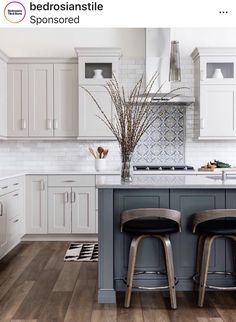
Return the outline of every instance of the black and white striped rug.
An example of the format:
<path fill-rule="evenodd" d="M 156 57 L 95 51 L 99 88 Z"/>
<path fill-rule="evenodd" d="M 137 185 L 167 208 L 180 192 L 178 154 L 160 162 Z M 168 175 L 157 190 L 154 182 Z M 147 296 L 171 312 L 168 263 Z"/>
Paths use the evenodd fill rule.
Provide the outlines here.
<path fill-rule="evenodd" d="M 93 262 L 98 261 L 98 243 L 71 243 L 70 246 L 67 251 L 64 258 L 64 261 L 89 261 Z"/>

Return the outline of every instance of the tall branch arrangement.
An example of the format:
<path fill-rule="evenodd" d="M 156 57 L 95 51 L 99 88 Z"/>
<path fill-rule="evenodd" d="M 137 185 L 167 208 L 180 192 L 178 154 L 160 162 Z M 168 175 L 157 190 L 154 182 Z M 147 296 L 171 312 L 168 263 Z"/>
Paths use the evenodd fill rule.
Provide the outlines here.
<path fill-rule="evenodd" d="M 159 74 L 155 73 L 146 87 L 143 90 L 143 75 L 135 85 L 130 94 L 126 94 L 124 87 L 119 85 L 115 75 L 113 75 L 113 79 L 109 80 L 105 86 L 104 86 L 109 94 L 114 105 L 115 113 L 113 120 L 110 120 L 97 100 L 90 92 L 87 88 L 83 87 L 85 91 L 89 94 L 101 112 L 102 116 L 98 116 L 106 125 L 111 131 L 119 143 L 122 155 L 129 154 L 133 152 L 137 144 L 142 136 L 147 130 L 156 120 L 161 115 L 152 112 L 151 105 L 153 105 L 153 101 L 150 97 L 150 93 Z M 168 94 L 163 94 L 162 98 L 166 99 Z M 155 94 L 159 93 L 161 88 L 160 87 Z M 177 90 L 174 90 L 168 93 L 169 94 Z"/>

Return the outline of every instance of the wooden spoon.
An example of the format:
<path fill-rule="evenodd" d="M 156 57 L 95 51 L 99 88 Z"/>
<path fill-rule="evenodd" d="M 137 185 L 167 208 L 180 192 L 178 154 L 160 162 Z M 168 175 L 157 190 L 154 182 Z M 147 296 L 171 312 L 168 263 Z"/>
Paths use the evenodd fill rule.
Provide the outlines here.
<path fill-rule="evenodd" d="M 103 158 L 102 157 L 103 152 L 104 154 L 104 149 L 102 147 L 98 147 L 97 150 L 97 151 L 99 154 L 99 159 Z"/>

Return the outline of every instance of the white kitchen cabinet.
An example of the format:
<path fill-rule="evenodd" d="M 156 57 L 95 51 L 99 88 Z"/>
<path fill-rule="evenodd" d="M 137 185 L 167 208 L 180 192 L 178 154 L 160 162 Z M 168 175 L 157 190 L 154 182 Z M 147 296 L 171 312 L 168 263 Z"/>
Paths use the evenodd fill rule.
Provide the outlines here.
<path fill-rule="evenodd" d="M 7 58 L 1 57 L 1 51 L 0 53 L 0 137 L 6 137 L 7 135 L 7 62 Z"/>
<path fill-rule="evenodd" d="M 0 258 L 10 251 L 13 247 L 19 243 L 21 238 L 24 234 L 24 196 L 23 177 L 17 177 L 15 178 L 7 179 L 0 182 Z"/>
<path fill-rule="evenodd" d="M 206 85 L 200 87 L 200 133 L 201 137 L 211 137 L 218 138 L 236 137 L 236 85 Z"/>
<path fill-rule="evenodd" d="M 43 234 L 47 233 L 47 176 L 38 176 L 32 175 L 34 176 L 27 176 L 26 179 L 26 234 Z"/>
<path fill-rule="evenodd" d="M 77 64 L 54 64 L 54 119 L 53 124 L 54 132 L 54 136 L 59 137 L 76 137 L 78 134 L 78 103 L 77 96 L 78 98 Z"/>
<path fill-rule="evenodd" d="M 236 48 L 198 48 L 193 51 L 192 56 L 194 63 L 194 88 L 196 101 L 195 106 L 195 132 L 198 139 L 205 140 L 213 140 L 236 139 L 236 105 L 235 101 L 236 87 Z"/>
<path fill-rule="evenodd" d="M 5 195 L 0 197 L 0 258 L 5 254 L 7 247 L 7 203 L 8 195 Z"/>
<path fill-rule="evenodd" d="M 48 220 L 48 233 L 71 233 L 71 188 L 61 187 L 48 187 L 48 215 L 49 213 Z"/>
<path fill-rule="evenodd" d="M 114 136 L 108 128 L 98 116 L 104 119 L 104 117 L 91 97 L 83 88 L 79 88 L 79 138 L 83 139 L 114 139 Z M 95 98 L 102 108 L 105 114 L 110 121 L 113 117 L 113 106 L 112 101 L 105 88 L 101 86 L 85 86 L 89 91 Z"/>
<path fill-rule="evenodd" d="M 0 118 L 0 134 L 5 137 L 24 138 L 40 138 L 44 139 L 61 138 L 77 138 L 78 134 L 78 94 L 77 65 L 73 59 L 33 59 L 26 59 L 12 59 L 8 65 L 8 102 L 5 106 L 0 108 L 0 116 L 3 115 L 3 121 Z M 7 118 L 3 114 L 7 112 Z M 4 95 L 0 100 L 4 100 Z M 0 78 L 0 86 L 1 84 L 1 76 Z"/>
<path fill-rule="evenodd" d="M 53 64 L 30 64 L 29 67 L 29 136 L 34 137 L 34 136 L 41 137 L 48 137 L 53 136 Z"/>
<path fill-rule="evenodd" d="M 78 187 L 72 189 L 72 233 L 95 233 L 96 229 L 95 206 L 95 187 Z"/>
<path fill-rule="evenodd" d="M 29 85 L 28 80 L 28 64 L 9 64 L 8 66 L 7 97 L 7 136 L 12 137 L 27 137 L 29 134 L 28 105 L 28 97 L 29 93 L 28 88 Z"/>
<path fill-rule="evenodd" d="M 96 233 L 96 226 L 95 209 L 96 205 L 95 194 L 95 175 L 50 175 L 48 178 L 48 233 Z"/>
<path fill-rule="evenodd" d="M 23 203 L 24 199 L 22 190 L 17 190 L 13 192 L 12 192 L 8 195 L 7 202 L 7 248 L 10 249 L 18 242 L 20 241 L 20 239 L 24 234 L 24 217 L 23 212 L 24 208 Z"/>
<path fill-rule="evenodd" d="M 119 59 L 121 55 L 121 50 L 117 48 L 75 48 L 78 56 L 78 68 L 79 90 L 78 119 L 79 117 L 78 139 L 85 140 L 97 139 L 104 140 L 115 140 L 115 138 L 109 129 L 105 125 L 103 121 L 96 116 L 102 117 L 104 119 L 96 104 L 86 91 L 81 87 L 85 87 L 95 98 L 103 110 L 108 119 L 113 122 L 113 105 L 110 96 L 104 87 L 108 81 L 112 79 L 114 73 L 118 81 L 119 67 Z"/>

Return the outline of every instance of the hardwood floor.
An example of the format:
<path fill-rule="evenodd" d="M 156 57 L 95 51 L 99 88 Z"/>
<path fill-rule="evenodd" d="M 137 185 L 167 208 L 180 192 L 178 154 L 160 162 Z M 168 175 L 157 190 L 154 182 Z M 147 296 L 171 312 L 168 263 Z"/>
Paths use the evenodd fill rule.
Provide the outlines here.
<path fill-rule="evenodd" d="M 117 305 L 105 305 L 97 304 L 97 263 L 64 263 L 63 258 L 68 246 L 68 242 L 35 242 L 33 243 L 23 243 L 18 246 L 0 262 L 0 322 L 128 322 L 212 322 L 236 322 L 236 299 L 235 292 L 207 292 L 204 309 L 196 308 L 196 295 L 190 292 L 181 292 L 177 294 L 178 310 L 169 310 L 169 299 L 167 293 L 160 292 L 156 293 L 133 293 L 130 310 L 123 307 L 124 299 L 123 293 L 117 295 Z"/>

